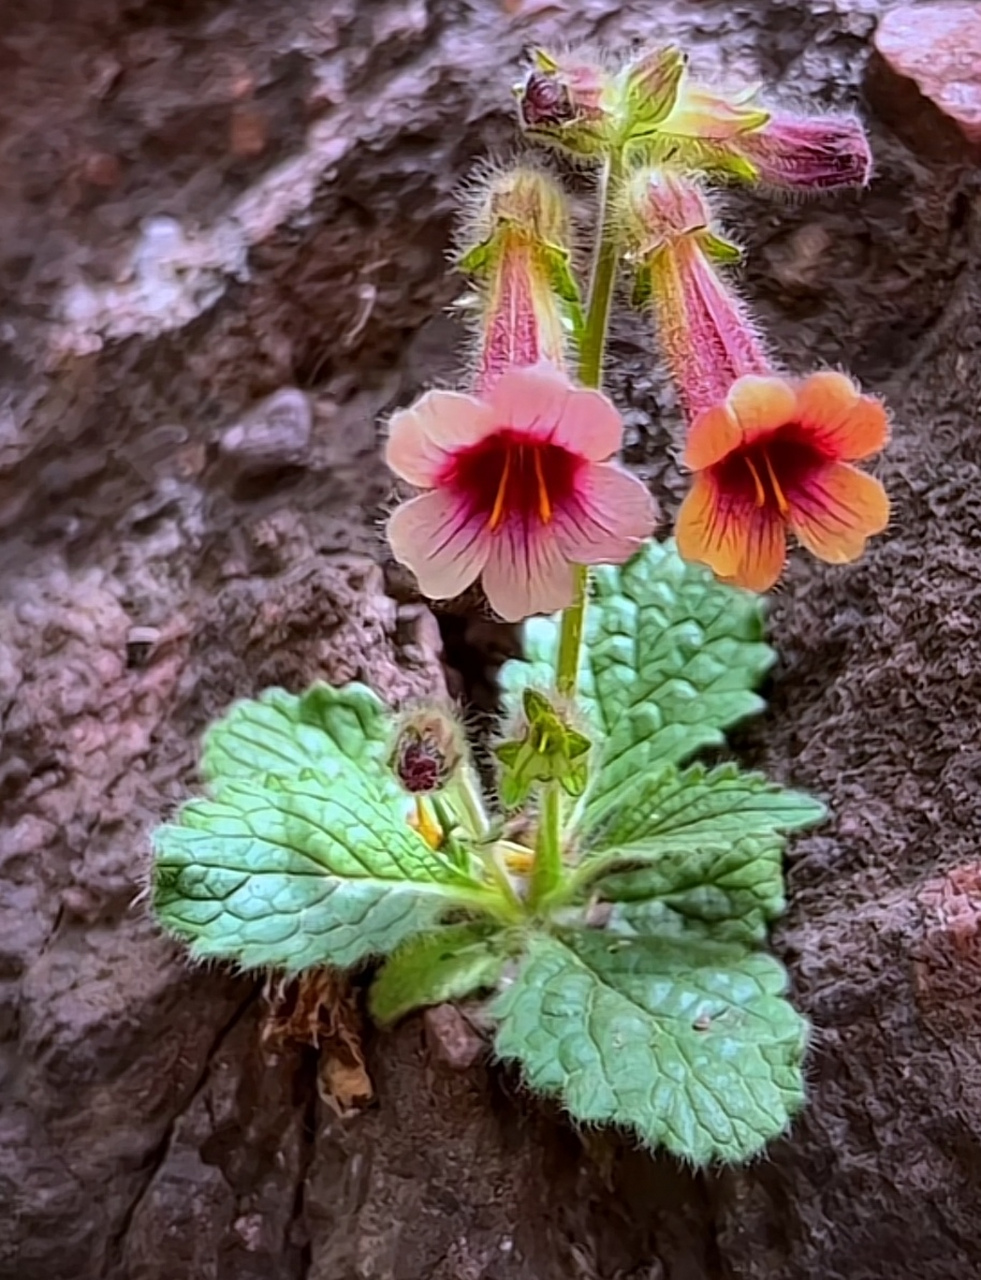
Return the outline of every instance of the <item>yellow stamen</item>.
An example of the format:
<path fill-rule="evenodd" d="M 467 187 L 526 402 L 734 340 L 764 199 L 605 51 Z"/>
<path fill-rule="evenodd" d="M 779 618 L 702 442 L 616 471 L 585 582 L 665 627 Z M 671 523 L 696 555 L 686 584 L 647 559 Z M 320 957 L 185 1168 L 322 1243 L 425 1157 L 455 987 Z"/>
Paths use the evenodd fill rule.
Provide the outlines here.
<path fill-rule="evenodd" d="M 750 458 L 746 455 L 744 459 L 753 479 L 755 487 L 755 499 L 757 507 L 763 507 L 766 502 L 766 493 L 757 470 Z"/>
<path fill-rule="evenodd" d="M 504 466 L 495 500 L 488 524 L 489 530 L 493 532 L 500 524 L 504 515 L 507 485 L 511 466 L 512 448 L 506 447 Z"/>
<path fill-rule="evenodd" d="M 543 474 L 541 455 L 541 449 L 533 447 L 535 472 L 538 485 L 538 496 L 539 514 L 543 524 L 549 524 L 552 518 L 552 508 Z"/>
<path fill-rule="evenodd" d="M 768 455 L 764 452 L 763 456 L 767 470 L 777 502 L 780 513 L 785 515 L 789 510 L 789 504 L 780 486 Z"/>
<path fill-rule="evenodd" d="M 506 852 L 504 858 L 505 864 L 510 871 L 522 874 L 530 873 L 534 860 L 534 856 L 530 850 L 525 852 L 511 851 Z"/>
<path fill-rule="evenodd" d="M 432 850 L 437 850 L 441 847 L 443 840 L 443 830 L 429 811 L 428 807 L 421 796 L 417 796 L 415 800 L 415 819 L 412 824 Z"/>

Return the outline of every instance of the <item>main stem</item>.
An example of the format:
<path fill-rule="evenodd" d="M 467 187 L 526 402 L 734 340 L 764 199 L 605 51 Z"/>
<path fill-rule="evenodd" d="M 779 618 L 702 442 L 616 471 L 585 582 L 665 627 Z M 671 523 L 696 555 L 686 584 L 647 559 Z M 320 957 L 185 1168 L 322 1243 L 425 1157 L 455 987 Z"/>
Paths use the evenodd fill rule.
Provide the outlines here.
<path fill-rule="evenodd" d="M 584 386 L 598 389 L 601 385 L 603 357 L 619 253 L 619 247 L 615 214 L 617 196 L 622 174 L 622 157 L 615 155 L 608 158 L 603 169 L 601 183 L 599 236 L 591 275 L 587 313 L 580 345 L 579 378 Z M 588 569 L 584 566 L 576 566 L 575 601 L 562 613 L 556 676 L 558 693 L 572 698 L 576 691 L 588 588 Z"/>

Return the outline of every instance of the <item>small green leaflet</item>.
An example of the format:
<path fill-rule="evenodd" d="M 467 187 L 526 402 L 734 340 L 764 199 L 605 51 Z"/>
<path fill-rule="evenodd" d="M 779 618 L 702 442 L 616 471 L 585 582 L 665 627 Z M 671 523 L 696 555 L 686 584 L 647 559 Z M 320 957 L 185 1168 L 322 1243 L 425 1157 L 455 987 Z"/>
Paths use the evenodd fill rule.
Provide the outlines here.
<path fill-rule="evenodd" d="M 371 987 L 368 1006 L 373 1017 L 381 1025 L 389 1025 L 415 1009 L 467 997 L 482 989 L 491 989 L 496 986 L 507 958 L 502 943 L 503 936 L 494 927 L 478 923 L 444 927 L 410 940 L 387 960 Z"/>
<path fill-rule="evenodd" d="M 805 1099 L 801 1064 L 807 1037 L 807 1025 L 784 998 L 787 974 L 774 958 L 748 949 L 696 940 L 613 938 L 591 929 L 555 937 L 542 934 L 530 938 L 524 962 L 512 984 L 494 1001 L 490 1011 L 499 1021 L 495 1048 L 502 1059 L 519 1061 L 527 1084 L 534 1090 L 557 1096 L 580 1124 L 619 1124 L 632 1130 L 650 1147 L 660 1146 L 696 1164 L 744 1161 L 784 1130 Z"/>
<path fill-rule="evenodd" d="M 592 778 L 585 800 L 585 815 L 605 813 L 628 800 L 640 777 L 659 762 L 683 763 L 702 748 L 723 742 L 724 730 L 764 706 L 754 689 L 773 662 L 773 652 L 763 639 L 762 603 L 757 596 L 717 582 L 708 570 L 682 561 L 671 543 L 651 542 L 624 567 L 601 566 L 594 574 L 595 592 L 588 609 L 579 702 L 604 740 L 589 764 Z M 524 687 L 549 688 L 558 638 L 558 619 L 533 619 L 525 628 L 526 661 L 510 661 L 502 669 L 501 680 L 512 711 Z"/>
<path fill-rule="evenodd" d="M 354 767 L 375 768 L 382 774 L 391 734 L 391 715 L 376 694 L 366 686 L 354 682 L 340 689 L 320 682 L 297 696 L 277 687 L 266 690 L 255 700 L 237 702 L 205 735 L 201 772 L 207 781 L 258 778 L 269 774 L 281 778 L 292 777 L 309 768 L 329 778 Z"/>
<path fill-rule="evenodd" d="M 155 834 L 154 909 L 165 927 L 188 942 L 193 956 L 232 958 L 244 968 L 271 966 L 293 971 L 322 963 L 348 967 L 369 956 L 389 953 L 409 938 L 430 928 L 454 908 L 480 906 L 488 892 L 431 850 L 405 820 L 402 809 L 379 788 L 372 777 L 353 770 L 333 780 L 312 769 L 289 778 L 229 782 L 215 786 L 215 797 L 185 804 L 178 824 L 161 827 Z"/>

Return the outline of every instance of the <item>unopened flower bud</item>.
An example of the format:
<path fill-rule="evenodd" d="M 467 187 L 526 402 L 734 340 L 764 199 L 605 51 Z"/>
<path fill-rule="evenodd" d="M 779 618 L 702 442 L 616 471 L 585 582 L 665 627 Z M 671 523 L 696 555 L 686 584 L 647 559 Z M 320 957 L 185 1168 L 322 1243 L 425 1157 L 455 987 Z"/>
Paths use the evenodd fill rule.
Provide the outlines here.
<path fill-rule="evenodd" d="M 755 324 L 745 307 L 719 274 L 718 264 L 739 260 L 740 250 L 713 230 L 710 208 L 702 192 L 690 180 L 656 169 L 636 174 L 627 186 L 624 223 L 628 244 L 628 257 L 636 271 L 635 303 L 652 305 L 662 346 L 687 417 L 691 419 L 724 396 L 734 380 L 746 373 L 768 373 L 768 362 Z"/>
<path fill-rule="evenodd" d="M 404 789 L 413 794 L 429 793 L 442 789 L 457 770 L 463 758 L 462 735 L 459 727 L 452 717 L 437 707 L 424 707 L 416 710 L 406 717 L 399 730 L 390 760 L 390 765 Z"/>
<path fill-rule="evenodd" d="M 533 67 L 523 82 L 515 88 L 520 122 L 528 134 L 580 156 L 596 156 L 605 150 L 614 122 L 610 107 L 611 86 L 606 71 L 597 63 L 578 55 L 560 59 L 538 49 L 533 55 Z"/>
<path fill-rule="evenodd" d="M 869 182 L 872 170 L 872 155 L 863 127 L 857 119 L 849 117 L 820 117 L 802 118 L 776 114 L 760 130 L 744 135 L 739 141 L 739 149 L 756 170 L 757 181 L 782 189 L 816 193 L 845 186 L 864 186 Z"/>
<path fill-rule="evenodd" d="M 621 74 L 622 92 L 622 110 L 624 117 L 624 137 L 627 142 L 644 139 L 664 121 L 674 109 L 687 62 L 686 56 L 673 46 L 649 51 L 628 65 Z"/>
<path fill-rule="evenodd" d="M 480 360 L 476 380 L 477 389 L 484 392 L 508 369 L 535 365 L 544 360 L 561 369 L 568 335 L 578 336 L 582 316 L 578 290 L 570 265 L 570 217 L 565 195 L 555 180 L 531 165 L 523 165 L 492 174 L 475 202 L 476 209 L 458 260 L 460 269 L 471 275 L 478 284 L 481 306 Z"/>
<path fill-rule="evenodd" d="M 625 196 L 625 225 L 630 257 L 635 263 L 641 263 L 665 246 L 685 238 L 697 242 L 703 251 L 717 261 L 738 261 L 741 256 L 740 250 L 717 233 L 712 226 L 712 212 L 702 191 L 694 182 L 666 170 L 639 170 L 627 185 Z"/>
<path fill-rule="evenodd" d="M 685 81 L 678 92 L 674 108 L 656 129 L 654 158 L 667 154 L 693 168 L 803 193 L 824 191 L 838 187 L 867 184 L 871 175 L 872 157 L 861 122 L 851 117 L 802 117 L 770 112 L 756 101 L 756 87 L 729 92 L 709 89 L 695 82 Z"/>
<path fill-rule="evenodd" d="M 505 228 L 513 230 L 528 240 L 566 249 L 570 236 L 570 215 L 566 196 L 559 184 L 546 173 L 530 165 L 520 165 L 494 174 L 488 182 L 482 197 L 474 229 L 484 244 Z"/>

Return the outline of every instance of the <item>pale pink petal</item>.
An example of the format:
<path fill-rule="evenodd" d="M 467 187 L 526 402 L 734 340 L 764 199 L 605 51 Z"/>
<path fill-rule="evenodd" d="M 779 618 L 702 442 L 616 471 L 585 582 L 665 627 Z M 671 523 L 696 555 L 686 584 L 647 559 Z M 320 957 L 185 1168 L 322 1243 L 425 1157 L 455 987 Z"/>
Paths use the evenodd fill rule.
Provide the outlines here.
<path fill-rule="evenodd" d="M 435 390 L 426 393 L 410 408 L 396 413 L 390 421 L 385 457 L 388 467 L 404 480 L 420 488 L 434 488 L 453 451 L 478 443 L 495 430 L 497 425 L 493 412 L 483 401 L 472 396 L 450 391 Z"/>
<path fill-rule="evenodd" d="M 555 612 L 572 604 L 575 596 L 575 574 L 572 565 L 563 557 L 548 527 L 525 527 L 520 520 L 511 520 L 494 533 L 482 581 L 485 594 L 492 608 L 504 621 L 515 622 L 536 614 Z"/>
<path fill-rule="evenodd" d="M 576 386 L 565 374 L 546 361 L 533 366 L 511 369 L 500 378 L 487 395 L 499 425 L 544 439 L 592 461 L 604 461 L 618 452 L 622 441 L 623 425 L 619 412 L 602 392 Z"/>
<path fill-rule="evenodd" d="M 574 387 L 566 375 L 550 363 L 542 362 L 533 366 L 513 368 L 504 373 L 487 393 L 487 402 L 491 407 L 498 427 L 528 432 L 536 436 L 547 437 L 552 433 L 564 412 L 567 400 Z"/>
<path fill-rule="evenodd" d="M 575 564 L 620 564 L 631 558 L 640 548 L 642 541 L 651 535 L 657 518 L 656 504 L 643 483 L 635 477 L 613 465 L 592 464 L 584 467 L 578 478 L 576 498 L 553 515 L 552 531 L 564 558 Z"/>
<path fill-rule="evenodd" d="M 387 527 L 387 536 L 395 559 L 410 568 L 416 577 L 422 594 L 431 599 L 449 599 L 459 594 L 473 583 L 483 569 L 488 556 L 490 539 L 485 526 L 479 519 L 469 519 L 455 496 L 444 490 L 436 490 L 419 496 L 403 504 L 392 514 Z"/>
<path fill-rule="evenodd" d="M 602 462 L 617 454 L 622 444 L 623 422 L 618 410 L 606 396 L 599 391 L 576 387 L 569 392 L 551 437 L 551 442 L 593 462 Z"/>

